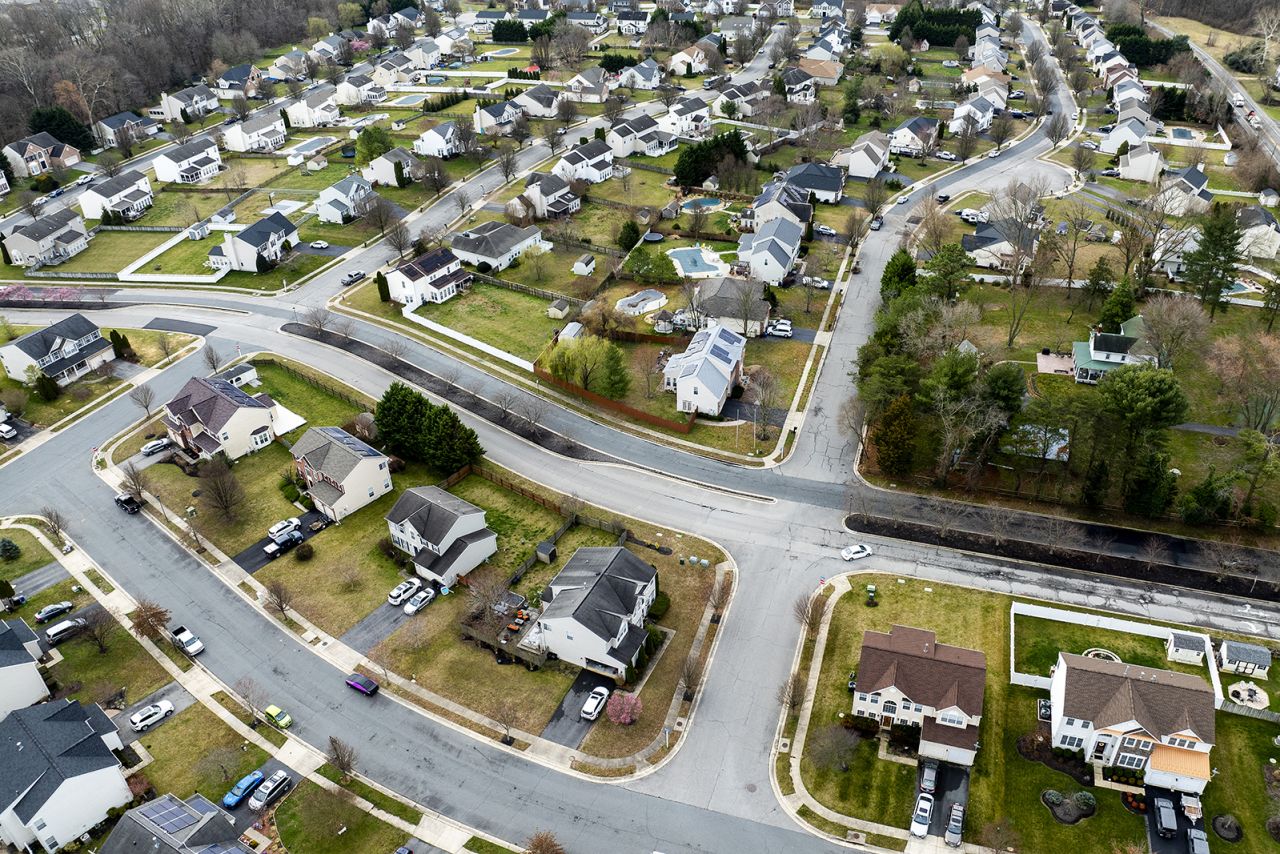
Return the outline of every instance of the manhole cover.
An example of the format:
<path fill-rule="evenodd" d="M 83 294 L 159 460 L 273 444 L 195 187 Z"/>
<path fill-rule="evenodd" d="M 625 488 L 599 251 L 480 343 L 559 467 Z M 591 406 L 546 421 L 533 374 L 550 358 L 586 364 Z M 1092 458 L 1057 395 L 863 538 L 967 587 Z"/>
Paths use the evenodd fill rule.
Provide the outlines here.
<path fill-rule="evenodd" d="M 749 792 L 753 793 L 757 791 L 757 786 L 754 784 L 747 784 L 746 789 Z"/>

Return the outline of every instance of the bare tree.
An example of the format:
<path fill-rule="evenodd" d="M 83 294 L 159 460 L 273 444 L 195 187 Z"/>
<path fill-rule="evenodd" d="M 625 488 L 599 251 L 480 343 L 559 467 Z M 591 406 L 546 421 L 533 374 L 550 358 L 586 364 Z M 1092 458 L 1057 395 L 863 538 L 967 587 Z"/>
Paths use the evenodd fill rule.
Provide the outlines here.
<path fill-rule="evenodd" d="M 1156 535 L 1152 535 L 1145 540 L 1137 555 L 1139 560 L 1149 569 L 1153 569 L 1157 566 L 1169 563 L 1171 559 L 1171 553 L 1163 537 Z"/>
<path fill-rule="evenodd" d="M 782 393 L 782 386 L 776 377 L 764 367 L 760 367 L 751 377 L 751 388 L 752 398 L 755 405 L 755 431 L 757 439 L 762 441 L 768 439 L 768 414 L 770 410 L 778 407 L 780 397 Z"/>
<path fill-rule="evenodd" d="M 206 339 L 206 345 L 203 354 L 203 360 L 206 367 L 210 373 L 216 372 L 221 365 L 223 360 L 221 355 L 212 343 Z"/>
<path fill-rule="evenodd" d="M 1051 553 L 1056 554 L 1063 548 L 1075 532 L 1075 526 L 1067 520 L 1057 516 L 1050 516 L 1039 526 Z"/>
<path fill-rule="evenodd" d="M 293 590 L 281 579 L 273 579 L 266 586 L 266 604 L 269 609 L 275 611 L 282 620 L 288 619 L 288 613 L 294 599 Z"/>
<path fill-rule="evenodd" d="M 378 229 L 380 236 L 385 236 L 391 226 L 402 218 L 400 213 L 393 204 L 384 198 L 378 197 L 368 208 L 364 217 L 369 224 Z"/>
<path fill-rule="evenodd" d="M 232 100 L 231 105 L 231 109 L 234 116 L 241 121 L 246 119 L 253 110 L 247 99 L 242 95 L 236 95 Z"/>
<path fill-rule="evenodd" d="M 825 599 L 810 596 L 806 594 L 801 594 L 794 600 L 792 612 L 794 617 L 808 637 L 816 635 L 823 619 Z"/>
<path fill-rule="evenodd" d="M 458 188 L 453 194 L 455 205 L 458 211 L 458 215 L 462 216 L 466 214 L 470 205 L 470 197 L 464 188 Z"/>
<path fill-rule="evenodd" d="M 1145 331 L 1145 345 L 1155 354 L 1159 368 L 1174 368 L 1181 357 L 1193 356 L 1204 344 L 1208 335 L 1209 318 L 1199 302 L 1194 299 L 1162 294 L 1148 300 L 1141 315 Z"/>
<path fill-rule="evenodd" d="M 165 636 L 171 615 L 169 611 L 154 601 L 146 598 L 138 602 L 137 607 L 130 615 L 133 630 L 140 636 L 156 641 Z"/>
<path fill-rule="evenodd" d="M 250 677 L 246 676 L 237 680 L 232 686 L 232 690 L 248 708 L 255 727 L 257 716 L 261 714 L 266 702 L 266 693 L 260 684 Z"/>
<path fill-rule="evenodd" d="M 528 424 L 535 434 L 542 434 L 542 425 L 550 408 L 549 403 L 544 399 L 536 395 L 528 394 L 523 397 L 519 406 L 520 415 Z"/>
<path fill-rule="evenodd" d="M 1062 112 L 1057 112 L 1051 117 L 1045 128 L 1046 134 L 1055 148 L 1060 143 L 1070 134 L 1071 128 L 1070 120 L 1066 114 Z"/>
<path fill-rule="evenodd" d="M 303 316 L 303 321 L 305 325 L 313 329 L 318 333 L 323 333 L 328 327 L 331 320 L 331 316 L 328 310 L 322 305 L 317 305 L 311 307 L 306 310 Z"/>
<path fill-rule="evenodd" d="M 132 461 L 125 463 L 122 468 L 123 478 L 121 485 L 124 492 L 139 502 L 143 501 L 143 495 L 149 489 L 148 476 L 146 471 L 137 467 Z"/>
<path fill-rule="evenodd" d="M 354 773 L 358 758 L 356 749 L 350 744 L 336 737 L 331 735 L 328 741 L 329 747 L 327 755 L 328 761 L 341 773 L 343 781 L 348 781 Z"/>
<path fill-rule="evenodd" d="M 803 702 L 805 687 L 803 677 L 796 673 L 792 673 L 778 688 L 776 696 L 779 703 L 789 714 L 793 714 L 799 709 Z"/>
<path fill-rule="evenodd" d="M 712 622 L 718 622 L 729 602 L 731 593 L 730 585 L 727 583 L 727 579 L 717 578 L 708 596 L 708 603 L 713 611 Z"/>
<path fill-rule="evenodd" d="M 154 388 L 145 384 L 137 386 L 129 392 L 129 397 L 131 401 L 144 410 L 146 417 L 150 416 L 155 400 L 156 394 Z"/>
<path fill-rule="evenodd" d="M 162 332 L 156 339 L 156 345 L 162 356 L 162 362 L 171 358 L 176 349 L 176 340 L 168 333 Z"/>
<path fill-rule="evenodd" d="M 848 772 L 859 739 L 858 733 L 839 724 L 830 724 L 819 729 L 805 742 L 805 754 L 820 770 Z"/>
<path fill-rule="evenodd" d="M 515 176 L 519 170 L 519 164 L 515 149 L 505 145 L 500 151 L 497 160 L 499 169 L 503 176 L 504 183 L 509 183 Z"/>
<path fill-rule="evenodd" d="M 888 197 L 889 192 L 883 180 L 879 178 L 874 178 L 867 183 L 863 197 L 864 204 L 872 217 L 876 216 L 880 211 Z"/>
<path fill-rule="evenodd" d="M 494 405 L 498 408 L 500 413 L 499 420 L 505 422 L 508 416 L 520 399 L 520 394 L 513 389 L 505 388 L 496 394 L 492 398 Z"/>
<path fill-rule="evenodd" d="M 406 252 L 414 245 L 414 240 L 407 225 L 403 219 L 396 219 L 387 229 L 385 233 L 385 239 L 388 245 L 397 252 L 399 259 L 403 262 Z"/>
<path fill-rule="evenodd" d="M 705 668 L 699 656 L 694 652 L 690 652 L 683 663 L 680 676 L 680 684 L 685 702 L 691 702 L 702 684 L 705 676 Z"/>
<path fill-rule="evenodd" d="M 62 534 L 65 530 L 67 521 L 65 515 L 55 508 L 49 505 L 47 505 L 41 508 L 40 515 L 44 518 L 46 527 L 50 534 L 56 539 L 60 541 Z"/>
<path fill-rule="evenodd" d="M 512 696 L 503 694 L 490 709 L 489 717 L 502 728 L 502 743 L 509 746 L 515 741 L 510 732 L 520 719 L 520 707 Z"/>
<path fill-rule="evenodd" d="M 106 178 L 114 178 L 120 175 L 123 170 L 123 160 L 120 155 L 114 152 L 107 152 L 100 156 L 97 163 L 99 172 Z"/>
<path fill-rule="evenodd" d="M 1006 141 L 1012 137 L 1015 129 L 1012 118 L 1008 112 L 1002 112 L 999 116 L 994 119 L 988 130 L 988 135 L 997 146 L 997 150 L 1001 149 Z"/>
<path fill-rule="evenodd" d="M 216 462 L 206 467 L 200 498 L 209 508 L 225 522 L 230 523 L 238 519 L 245 500 L 245 494 L 234 473 L 223 464 Z"/>
<path fill-rule="evenodd" d="M 106 654 L 109 650 L 109 645 L 113 637 L 120 627 L 113 616 L 104 607 L 98 606 L 87 611 L 82 618 L 85 622 L 82 631 L 82 635 L 96 646 L 99 654 Z"/>

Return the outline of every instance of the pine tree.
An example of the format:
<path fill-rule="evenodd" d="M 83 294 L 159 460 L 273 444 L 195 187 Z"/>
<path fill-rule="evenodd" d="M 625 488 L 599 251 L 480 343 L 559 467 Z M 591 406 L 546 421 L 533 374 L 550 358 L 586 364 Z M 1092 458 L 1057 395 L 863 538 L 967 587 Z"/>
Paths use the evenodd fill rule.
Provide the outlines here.
<path fill-rule="evenodd" d="M 638 224 L 633 219 L 629 219 L 624 222 L 619 231 L 617 242 L 619 248 L 626 250 L 630 250 L 639 242 L 641 235 Z"/>
<path fill-rule="evenodd" d="M 55 380 L 45 374 L 41 373 L 37 378 L 35 384 L 35 390 L 38 396 L 45 402 L 51 402 L 59 397 L 61 390 Z"/>
<path fill-rule="evenodd" d="M 392 452 L 402 457 L 418 459 L 412 452 L 416 439 L 423 426 L 428 404 L 425 398 L 401 382 L 393 382 L 383 396 L 375 409 L 375 422 L 380 436 Z"/>
<path fill-rule="evenodd" d="M 404 165 L 402 161 L 397 160 L 394 164 L 394 176 L 397 187 L 402 188 L 408 185 L 408 181 L 404 169 Z"/>
<path fill-rule="evenodd" d="M 916 267 L 915 260 L 906 249 L 902 248 L 896 251 L 887 262 L 881 281 L 881 297 L 887 302 L 916 285 Z"/>
<path fill-rule="evenodd" d="M 485 454 L 474 430 L 464 425 L 451 407 L 443 405 L 433 408 L 424 426 L 424 430 L 429 456 L 422 461 L 439 473 L 452 473 L 469 464 L 477 462 Z"/>
<path fill-rule="evenodd" d="M 1199 247 L 1183 256 L 1186 267 L 1184 275 L 1191 289 L 1209 311 L 1212 320 L 1218 310 L 1226 310 L 1229 304 L 1224 297 L 1224 291 L 1232 285 L 1235 275 L 1235 267 L 1240 259 L 1239 245 L 1242 233 L 1232 209 L 1221 207 L 1203 223 Z"/>
<path fill-rule="evenodd" d="M 871 432 L 871 441 L 876 450 L 878 465 L 885 474 L 899 476 L 909 473 L 912 467 L 917 429 L 913 404 L 910 395 L 902 395 L 891 402 Z"/>
<path fill-rule="evenodd" d="M 13 561 L 17 559 L 21 556 L 21 548 L 12 539 L 4 538 L 0 540 L 0 559 L 7 561 Z"/>
<path fill-rule="evenodd" d="M 1133 317 L 1135 301 L 1132 289 L 1128 281 L 1124 280 L 1109 294 L 1101 309 L 1100 323 L 1104 332 L 1113 333 L 1119 333 L 1121 324 Z"/>
<path fill-rule="evenodd" d="M 291 122 L 287 113 L 287 110 L 281 109 L 279 113 L 283 121 L 286 132 L 292 128 Z"/>
<path fill-rule="evenodd" d="M 625 364 L 621 348 L 614 343 L 610 343 L 605 354 L 604 369 L 600 390 L 603 395 L 611 399 L 619 400 L 625 397 L 630 389 L 630 377 Z"/>
<path fill-rule="evenodd" d="M 1089 273 L 1084 289 L 1087 307 L 1090 311 L 1096 299 L 1105 297 L 1111 291 L 1114 274 L 1105 258 L 1099 258 Z"/>
<path fill-rule="evenodd" d="M 126 334 L 120 333 L 121 350 L 121 354 L 120 358 L 129 359 L 135 355 L 135 353 Z"/>
<path fill-rule="evenodd" d="M 375 278 L 375 282 L 381 302 L 389 302 L 391 299 L 389 291 L 389 283 L 384 273 L 379 271 Z"/>
<path fill-rule="evenodd" d="M 124 352 L 122 337 L 118 330 L 110 330 L 109 340 L 112 346 L 114 358 L 119 359 L 123 358 Z"/>

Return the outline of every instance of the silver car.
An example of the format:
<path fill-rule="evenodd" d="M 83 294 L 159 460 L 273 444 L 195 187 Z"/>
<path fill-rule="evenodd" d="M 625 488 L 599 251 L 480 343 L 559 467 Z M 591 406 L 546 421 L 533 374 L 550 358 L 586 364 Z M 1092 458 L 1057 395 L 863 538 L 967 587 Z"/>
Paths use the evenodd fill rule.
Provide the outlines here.
<path fill-rule="evenodd" d="M 291 785 L 292 781 L 288 773 L 283 770 L 276 770 L 263 784 L 257 788 L 248 803 L 249 810 L 260 811 L 287 792 Z"/>
<path fill-rule="evenodd" d="M 962 837 L 965 806 L 957 803 L 952 806 L 944 836 L 944 843 L 950 847 L 959 848 L 962 844 Z"/>

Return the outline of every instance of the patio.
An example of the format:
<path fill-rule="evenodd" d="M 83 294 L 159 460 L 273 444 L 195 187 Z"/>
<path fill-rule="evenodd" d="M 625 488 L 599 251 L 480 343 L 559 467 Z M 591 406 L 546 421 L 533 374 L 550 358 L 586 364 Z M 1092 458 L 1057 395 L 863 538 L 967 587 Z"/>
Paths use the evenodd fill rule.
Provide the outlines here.
<path fill-rule="evenodd" d="M 1262 710 L 1269 709 L 1269 694 L 1250 681 L 1240 681 L 1229 686 L 1227 692 L 1232 701 L 1250 708 Z"/>

